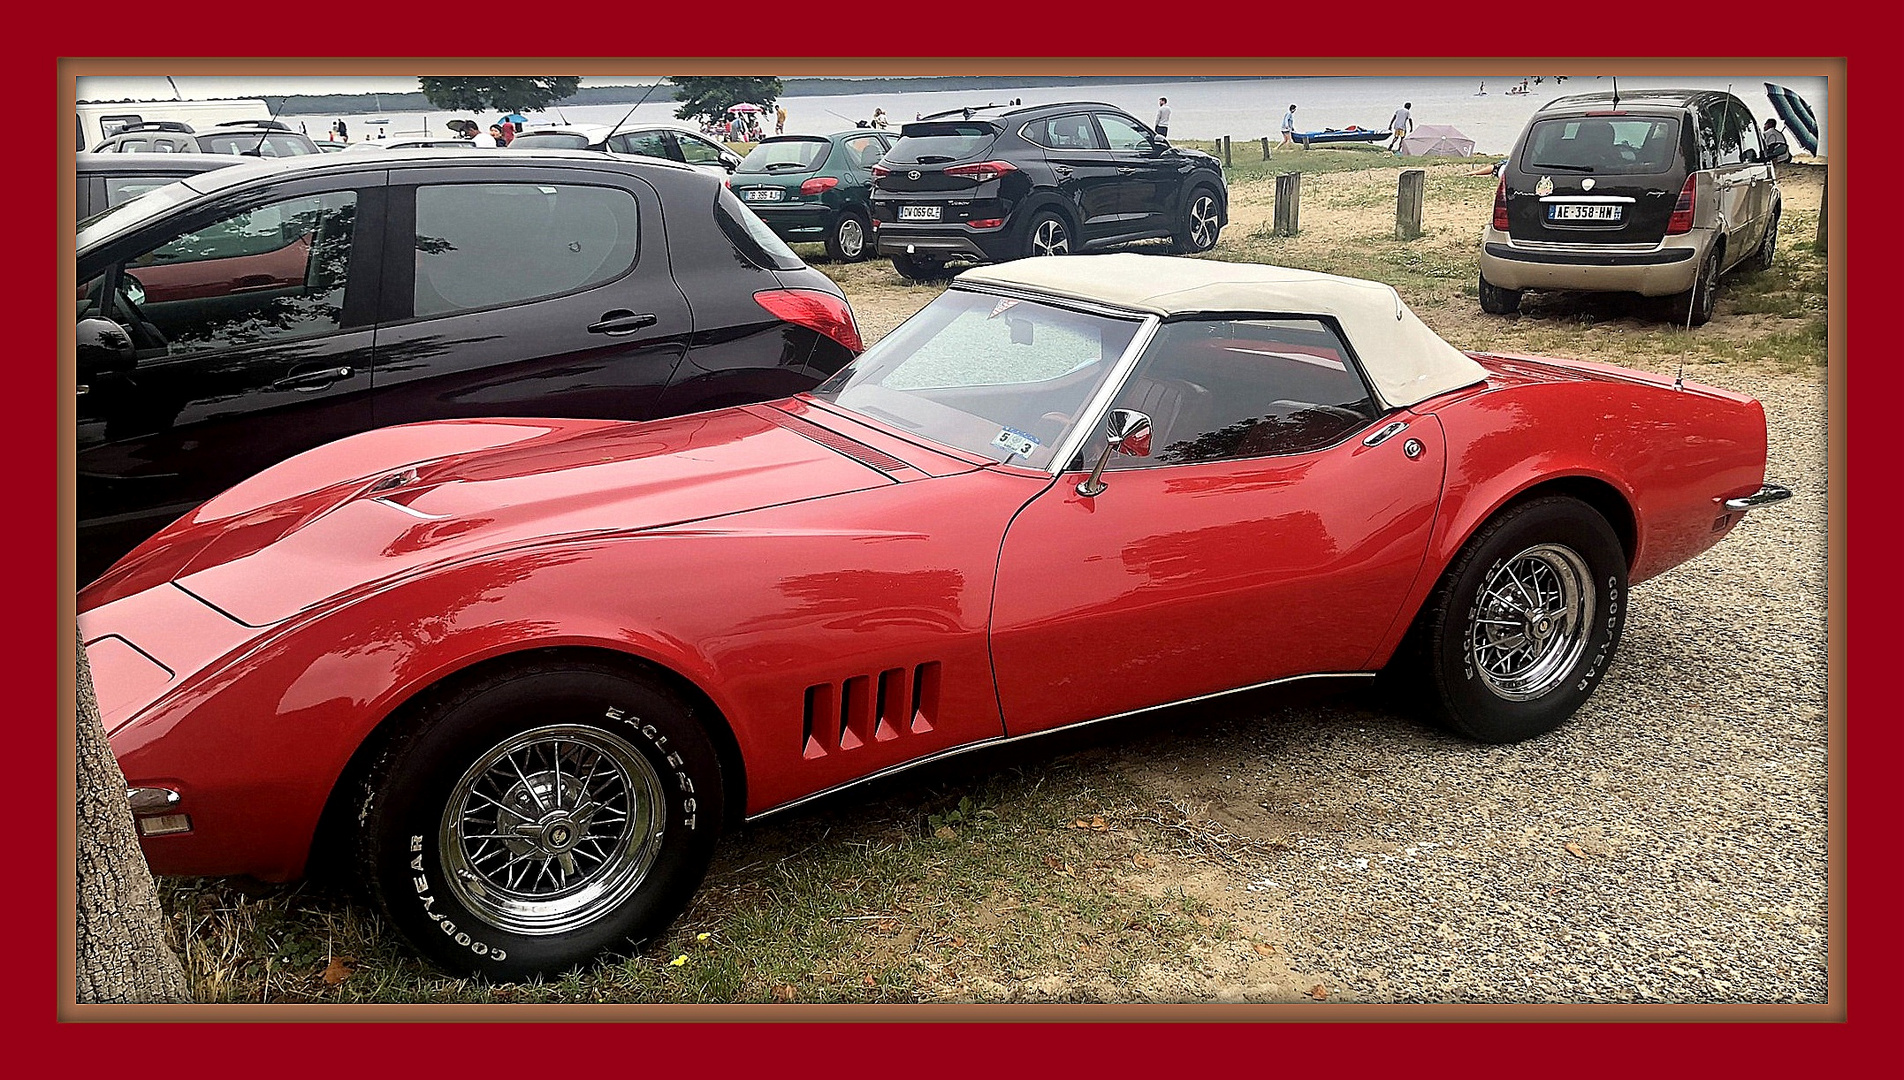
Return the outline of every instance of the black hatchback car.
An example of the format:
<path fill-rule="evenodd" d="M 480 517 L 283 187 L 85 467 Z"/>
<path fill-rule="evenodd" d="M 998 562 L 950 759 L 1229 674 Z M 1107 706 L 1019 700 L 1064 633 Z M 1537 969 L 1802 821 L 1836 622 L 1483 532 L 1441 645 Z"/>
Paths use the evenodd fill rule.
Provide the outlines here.
<path fill-rule="evenodd" d="M 486 153 L 413 151 L 258 161 L 200 174 L 148 193 L 86 223 L 77 236 L 77 444 L 78 582 L 83 584 L 160 527 L 252 472 L 334 438 L 389 424 L 451 417 L 538 416 L 643 419 L 779 397 L 808 389 L 843 366 L 862 347 L 853 314 L 838 287 L 804 263 L 713 177 L 685 165 L 564 151 Z"/>
<path fill-rule="evenodd" d="M 1227 218 L 1227 188 L 1219 160 L 1205 153 L 1177 148 L 1123 111 L 1102 103 L 1065 103 L 1050 105 L 956 110 L 903 125 L 900 140 L 874 169 L 872 204 L 877 254 L 890 257 L 901 276 L 936 277 L 949 259 L 1004 261 L 1026 256 L 1086 252 L 1134 240 L 1168 237 L 1179 252 L 1193 253 L 1212 249 Z"/>
<path fill-rule="evenodd" d="M 1665 311 L 1673 320 L 1703 325 L 1713 313 L 1716 285 L 1722 274 L 1736 267 L 1763 269 L 1773 264 L 1781 202 L 1775 174 L 1750 110 L 1733 94 L 1712 90 L 1650 89 L 1557 97 L 1534 114 L 1504 164 L 1490 223 L 1484 231 L 1479 260 L 1479 301 L 1484 311 L 1503 315 L 1517 310 L 1525 289 L 1617 291 L 1667 298 Z"/>

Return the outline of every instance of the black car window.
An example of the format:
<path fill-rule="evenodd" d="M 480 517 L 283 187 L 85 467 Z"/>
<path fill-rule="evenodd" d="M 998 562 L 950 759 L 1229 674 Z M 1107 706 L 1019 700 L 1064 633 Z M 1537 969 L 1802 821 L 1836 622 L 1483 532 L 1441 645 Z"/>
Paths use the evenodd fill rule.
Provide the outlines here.
<path fill-rule="evenodd" d="M 907 124 L 902 128 L 902 137 L 890 152 L 893 160 L 923 164 L 956 161 L 981 151 L 990 145 L 999 136 L 999 128 L 993 124 L 981 121 L 927 121 Z"/>
<path fill-rule="evenodd" d="M 721 151 L 712 144 L 695 136 L 684 133 L 669 133 L 678 148 L 676 159 L 697 165 L 721 165 Z"/>
<path fill-rule="evenodd" d="M 414 314 L 420 317 L 480 309 L 561 295 L 607 282 L 631 270 L 637 258 L 638 210 L 632 193 L 612 187 L 526 183 L 423 185 L 416 190 Z"/>
<path fill-rule="evenodd" d="M 805 266 L 801 258 L 724 185 L 717 189 L 715 209 L 716 219 L 737 250 L 752 264 L 762 269 L 798 270 Z"/>
<path fill-rule="evenodd" d="M 1107 148 L 1113 151 L 1130 152 L 1146 150 L 1150 144 L 1149 136 L 1132 121 L 1116 114 L 1098 112 L 1096 116 Z"/>
<path fill-rule="evenodd" d="M 667 160 L 672 159 L 662 133 L 658 131 L 642 131 L 621 133 L 611 137 L 606 144 L 609 149 L 616 152 Z"/>
<path fill-rule="evenodd" d="M 510 147 L 514 149 L 589 149 L 590 141 L 585 135 L 562 132 L 529 132 L 518 136 L 511 142 Z"/>
<path fill-rule="evenodd" d="M 750 174 L 778 174 L 816 171 L 828 159 L 832 144 L 826 139 L 818 137 L 788 137 L 771 139 L 760 143 L 745 157 L 735 172 Z"/>
<path fill-rule="evenodd" d="M 333 332 L 341 325 L 356 207 L 356 193 L 348 191 L 296 197 L 236 213 L 193 231 L 175 236 L 119 264 L 117 297 L 107 301 L 107 315 L 125 323 L 143 353 L 158 350 L 172 356 L 271 341 L 287 341 Z"/>
<path fill-rule="evenodd" d="M 1114 407 L 1144 412 L 1152 421 L 1151 454 L 1147 457 L 1113 455 L 1112 468 L 1137 468 L 1309 452 L 1338 442 L 1377 417 L 1380 413 L 1346 346 L 1330 326 L 1317 319 L 1198 320 L 1166 323 L 1158 330 L 1116 400 Z"/>
<path fill-rule="evenodd" d="M 1051 117 L 1025 125 L 1024 134 L 1029 140 L 1048 149 L 1071 150 L 1104 148 L 1088 113 L 1081 112 Z"/>
<path fill-rule="evenodd" d="M 1658 173 L 1670 170 L 1678 141 L 1678 123 L 1671 118 L 1634 116 L 1588 116 L 1537 120 L 1530 129 L 1520 168 L 1531 172 L 1554 171 L 1596 175 Z"/>

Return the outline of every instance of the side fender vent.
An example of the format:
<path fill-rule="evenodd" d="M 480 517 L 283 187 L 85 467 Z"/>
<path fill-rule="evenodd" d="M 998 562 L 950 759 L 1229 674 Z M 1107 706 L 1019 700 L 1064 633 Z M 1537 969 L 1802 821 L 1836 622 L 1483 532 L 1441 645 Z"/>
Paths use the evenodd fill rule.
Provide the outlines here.
<path fill-rule="evenodd" d="M 932 731 L 939 701 L 942 664 L 931 661 L 911 668 L 890 668 L 873 675 L 851 676 L 839 684 L 829 683 L 811 686 L 806 690 L 802 726 L 802 758 L 811 760 L 912 734 Z"/>
<path fill-rule="evenodd" d="M 898 458 L 823 427 L 783 414 L 774 417 L 775 422 L 811 440 L 881 471 L 893 473 L 909 470 L 907 464 Z"/>

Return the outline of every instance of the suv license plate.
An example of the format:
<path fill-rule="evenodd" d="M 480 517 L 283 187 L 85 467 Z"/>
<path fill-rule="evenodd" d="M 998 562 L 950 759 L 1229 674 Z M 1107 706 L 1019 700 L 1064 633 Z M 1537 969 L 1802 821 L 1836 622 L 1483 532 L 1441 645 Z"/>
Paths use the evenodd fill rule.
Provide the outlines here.
<path fill-rule="evenodd" d="M 918 206 L 901 206 L 898 211 L 898 220 L 905 221 L 939 221 L 941 216 L 941 207 L 934 205 L 920 205 Z"/>
<path fill-rule="evenodd" d="M 1622 207 L 1618 204 L 1557 204 L 1549 206 L 1549 221 L 1609 221 L 1616 222 L 1621 220 Z"/>
<path fill-rule="evenodd" d="M 770 188 L 768 189 L 755 189 L 747 190 L 744 195 L 746 201 L 781 201 L 783 193 L 780 188 Z"/>

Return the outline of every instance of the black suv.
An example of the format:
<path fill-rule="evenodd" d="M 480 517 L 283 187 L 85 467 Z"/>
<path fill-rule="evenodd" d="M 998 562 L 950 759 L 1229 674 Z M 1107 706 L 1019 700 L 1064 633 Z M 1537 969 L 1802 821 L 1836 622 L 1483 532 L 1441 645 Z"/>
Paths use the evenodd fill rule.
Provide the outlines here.
<path fill-rule="evenodd" d="M 1219 160 L 1205 153 L 1177 148 L 1126 113 L 1105 103 L 1075 103 L 953 110 L 903 125 L 900 140 L 873 169 L 872 205 L 877 253 L 889 257 L 900 274 L 914 279 L 938 276 L 949 259 L 1004 261 L 1026 256 L 1077 253 L 1135 240 L 1169 237 L 1181 253 L 1212 249 L 1227 218 L 1227 189 Z"/>
<path fill-rule="evenodd" d="M 804 263 L 715 178 L 685 165 L 583 152 L 394 151 L 246 161 L 157 188 L 88 221 L 77 233 L 77 489 L 79 585 L 164 525 L 256 470 L 333 439 L 389 424 L 458 417 L 531 416 L 645 419 L 785 396 L 811 388 L 843 366 L 861 347 L 852 312 L 837 286 Z"/>
<path fill-rule="evenodd" d="M 1666 313 L 1675 321 L 1704 324 L 1712 314 L 1719 275 L 1738 266 L 1763 270 L 1774 262 L 1781 196 L 1752 114 L 1737 97 L 1721 91 L 1653 89 L 1559 97 L 1536 111 L 1507 159 L 1479 256 L 1479 302 L 1484 311 L 1503 315 L 1517 310 L 1524 289 L 1623 291 L 1666 299 Z"/>
<path fill-rule="evenodd" d="M 148 121 L 125 127 L 93 148 L 92 153 L 153 152 L 224 154 L 257 157 L 283 157 L 319 154 L 319 149 L 310 138 L 277 121 L 226 121 L 210 131 L 198 132 L 188 123 L 180 121 Z"/>

